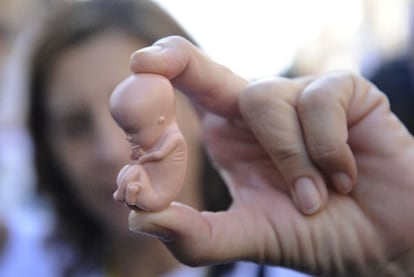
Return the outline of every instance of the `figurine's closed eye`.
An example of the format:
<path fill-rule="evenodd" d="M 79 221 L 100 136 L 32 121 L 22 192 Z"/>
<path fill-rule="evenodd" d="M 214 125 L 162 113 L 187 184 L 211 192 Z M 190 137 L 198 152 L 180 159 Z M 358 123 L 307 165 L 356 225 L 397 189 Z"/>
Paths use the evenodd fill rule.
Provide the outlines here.
<path fill-rule="evenodd" d="M 136 134 L 140 131 L 136 128 L 127 128 L 123 130 L 126 132 L 124 133 L 131 134 Z"/>

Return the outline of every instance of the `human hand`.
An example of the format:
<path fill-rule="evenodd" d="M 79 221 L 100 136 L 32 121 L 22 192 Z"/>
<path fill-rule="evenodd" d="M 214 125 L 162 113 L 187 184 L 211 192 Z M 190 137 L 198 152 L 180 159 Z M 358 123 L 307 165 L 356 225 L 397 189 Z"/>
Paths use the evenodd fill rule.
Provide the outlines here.
<path fill-rule="evenodd" d="M 213 262 L 222 262 L 242 259 L 291 267 L 311 273 L 334 276 L 409 276 L 413 274 L 414 221 L 409 219 L 413 208 L 414 174 L 409 165 L 414 161 L 414 145 L 412 137 L 390 111 L 385 97 L 367 81 L 357 76 L 339 73 L 315 78 L 296 80 L 273 78 L 251 84 L 210 60 L 189 43 L 179 38 L 171 37 L 133 55 L 131 68 L 135 73 L 148 72 L 164 75 L 198 104 L 202 116 L 206 143 L 211 157 L 225 179 L 234 201 L 229 210 L 217 213 L 199 212 L 185 205 L 174 203 L 164 211 L 153 213 L 132 212 L 130 216 L 130 230 L 161 238 L 178 259 L 187 264 L 196 265 Z M 307 216 L 297 210 L 291 200 L 290 191 L 297 191 L 294 197 L 304 212 L 312 213 L 324 206 L 318 213 Z M 309 189 L 309 181 L 294 182 L 303 177 L 310 177 L 316 184 L 316 194 Z M 336 192 L 348 192 L 357 183 L 349 195 Z"/>
<path fill-rule="evenodd" d="M 284 181 L 277 182 L 281 189 L 289 191 L 293 196 L 301 211 L 307 214 L 315 213 L 326 203 L 327 197 L 326 185 L 320 171 L 306 154 L 306 148 L 301 137 L 288 136 L 284 134 L 295 134 L 301 130 L 297 123 L 278 126 L 279 134 L 272 134 L 270 137 L 279 139 L 277 144 L 272 141 L 259 141 L 247 127 L 240 113 L 239 104 L 240 92 L 248 88 L 248 82 L 242 78 L 232 73 L 228 69 L 213 62 L 188 42 L 176 37 L 171 37 L 166 40 L 161 40 L 154 46 L 138 51 L 132 60 L 131 68 L 134 73 L 151 73 L 160 74 L 170 79 L 175 86 L 190 97 L 201 115 L 204 125 L 204 131 L 208 149 L 215 164 L 217 164 L 225 175 L 238 176 L 237 179 L 243 180 L 241 164 L 246 169 L 245 173 L 254 168 L 260 173 L 265 168 L 271 168 L 267 174 L 274 175 L 275 168 L 279 169 L 276 177 Z M 330 180 L 333 170 L 341 169 L 350 176 L 349 182 L 335 182 L 337 189 L 345 194 L 351 190 L 354 183 L 356 174 L 355 165 L 338 162 L 337 168 L 322 168 L 325 174 Z M 173 41 L 171 47 L 162 48 L 163 41 Z M 308 186 L 310 180 L 315 186 Z M 276 176 L 266 176 L 268 180 Z M 217 129 L 212 125 L 221 125 Z M 234 160 L 240 161 L 236 166 Z M 207 75 L 212 72 L 216 75 Z"/>

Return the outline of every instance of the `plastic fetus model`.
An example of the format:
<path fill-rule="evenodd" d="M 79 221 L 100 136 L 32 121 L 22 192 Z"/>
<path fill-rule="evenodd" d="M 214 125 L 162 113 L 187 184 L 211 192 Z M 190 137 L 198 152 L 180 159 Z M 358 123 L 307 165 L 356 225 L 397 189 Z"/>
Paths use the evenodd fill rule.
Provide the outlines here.
<path fill-rule="evenodd" d="M 156 211 L 164 209 L 174 200 L 181 189 L 185 175 L 187 159 L 187 153 L 185 140 L 176 122 L 175 107 L 175 94 L 174 89 L 169 80 L 163 76 L 152 74 L 137 74 L 131 76 L 119 84 L 112 93 L 109 105 L 112 116 L 125 133 L 131 145 L 131 162 L 120 170 L 117 179 L 117 189 L 113 195 L 116 200 L 126 203 L 129 207 L 146 211 Z"/>

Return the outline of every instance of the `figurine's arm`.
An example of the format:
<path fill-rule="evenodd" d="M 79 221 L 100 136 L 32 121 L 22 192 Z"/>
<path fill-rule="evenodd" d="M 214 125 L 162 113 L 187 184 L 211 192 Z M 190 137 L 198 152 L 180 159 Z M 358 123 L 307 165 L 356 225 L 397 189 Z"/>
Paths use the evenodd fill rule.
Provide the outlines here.
<path fill-rule="evenodd" d="M 168 133 L 160 144 L 160 147 L 154 151 L 147 153 L 140 158 L 139 161 L 140 163 L 144 163 L 148 162 L 157 161 L 164 159 L 166 157 L 177 147 L 184 144 L 184 139 L 180 131 L 176 130 Z"/>

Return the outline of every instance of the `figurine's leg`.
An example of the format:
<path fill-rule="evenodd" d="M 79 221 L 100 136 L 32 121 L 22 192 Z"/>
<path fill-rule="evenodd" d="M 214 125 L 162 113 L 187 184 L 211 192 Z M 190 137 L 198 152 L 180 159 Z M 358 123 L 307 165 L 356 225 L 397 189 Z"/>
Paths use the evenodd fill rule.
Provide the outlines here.
<path fill-rule="evenodd" d="M 138 197 L 138 193 L 140 192 L 141 183 L 139 182 L 131 182 L 127 184 L 126 189 L 125 202 L 130 206 L 136 205 Z"/>
<path fill-rule="evenodd" d="M 118 188 L 114 195 L 114 198 L 119 201 L 123 202 L 132 209 L 136 209 L 148 211 L 148 209 L 145 205 L 141 205 L 139 198 L 142 188 L 146 187 L 150 187 L 149 178 L 147 174 L 145 169 L 140 165 L 132 165 L 128 166 L 125 166 L 120 172 L 117 179 L 118 183 Z"/>
<path fill-rule="evenodd" d="M 154 210 L 152 206 L 154 202 L 151 196 L 154 192 L 153 185 L 152 187 L 151 181 L 144 167 L 140 167 L 137 173 L 136 172 L 138 181 L 134 182 L 130 182 L 127 187 L 126 194 L 127 192 L 128 205 L 132 208 L 137 207 L 142 210 L 147 211 Z"/>
<path fill-rule="evenodd" d="M 128 170 L 130 167 L 130 165 L 125 165 L 120 171 L 118 174 L 116 182 L 117 186 L 117 188 L 113 195 L 113 198 L 118 201 L 122 201 L 121 202 L 125 200 L 125 192 L 126 194 L 125 187 L 126 183 L 125 182 L 125 175 Z"/>
<path fill-rule="evenodd" d="M 127 165 L 126 165 L 123 167 L 122 168 L 119 172 L 117 178 L 116 183 L 119 184 L 122 179 L 123 179 L 125 174 L 130 166 L 128 163 Z"/>
<path fill-rule="evenodd" d="M 117 183 L 118 187 L 114 194 L 114 199 L 124 203 L 132 209 L 138 209 L 146 211 L 156 211 L 161 210 L 168 206 L 172 200 L 168 193 L 159 188 L 165 188 L 165 186 L 161 186 L 158 184 L 152 184 L 150 179 L 144 167 L 140 165 L 130 165 L 124 167 L 120 172 L 117 179 Z"/>
<path fill-rule="evenodd" d="M 138 195 L 136 205 L 144 210 L 149 211 L 159 211 L 169 206 L 169 205 L 173 199 L 170 199 L 168 192 L 163 191 L 160 187 L 165 189 L 165 186 L 161 186 L 158 184 L 153 184 L 146 173 L 143 173 L 140 178 L 142 186 Z"/>

